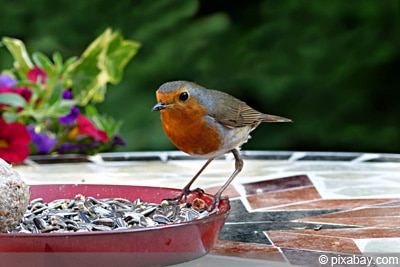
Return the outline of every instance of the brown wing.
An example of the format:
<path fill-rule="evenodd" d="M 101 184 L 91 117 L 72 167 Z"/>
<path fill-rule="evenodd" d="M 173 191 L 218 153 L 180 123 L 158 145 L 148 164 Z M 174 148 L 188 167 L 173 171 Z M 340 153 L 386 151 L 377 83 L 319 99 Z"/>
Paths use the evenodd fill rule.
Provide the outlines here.
<path fill-rule="evenodd" d="M 291 120 L 283 117 L 272 115 L 262 113 L 252 108 L 242 101 L 226 93 L 214 90 L 208 90 L 210 94 L 213 99 L 219 99 L 217 106 L 214 103 L 209 111 L 209 115 L 215 118 L 219 122 L 227 127 L 233 128 L 238 127 L 249 126 L 256 127 L 259 123 L 264 122 L 291 122 Z"/>
<path fill-rule="evenodd" d="M 248 125 L 255 126 L 260 123 L 264 119 L 266 115 L 255 110 L 249 106 L 244 102 L 238 99 L 223 92 L 213 90 L 209 90 L 211 95 L 215 99 L 219 99 L 218 104 L 213 106 L 210 111 L 210 116 L 214 117 L 217 121 L 224 125 L 228 127 L 242 127 Z"/>

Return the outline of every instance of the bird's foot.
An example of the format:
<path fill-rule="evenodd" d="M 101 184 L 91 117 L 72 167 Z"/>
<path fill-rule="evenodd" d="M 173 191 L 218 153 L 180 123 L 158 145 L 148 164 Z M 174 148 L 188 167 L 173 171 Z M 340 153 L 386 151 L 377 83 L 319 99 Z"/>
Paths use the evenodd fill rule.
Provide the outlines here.
<path fill-rule="evenodd" d="M 173 198 L 169 198 L 163 199 L 163 201 L 167 201 L 169 204 L 173 204 L 177 205 L 181 203 L 183 199 L 184 204 L 185 203 L 187 203 L 187 198 L 190 194 L 194 193 L 203 194 L 204 192 L 204 190 L 200 188 L 197 188 L 193 190 L 189 190 L 191 189 L 185 187 L 185 188 L 182 189 L 182 191 L 177 197 Z"/>
<path fill-rule="evenodd" d="M 221 196 L 220 194 L 216 194 L 213 199 L 210 205 L 208 206 L 207 211 L 210 212 L 218 212 L 218 210 L 219 204 L 221 200 L 226 200 L 230 198 L 227 196 Z"/>

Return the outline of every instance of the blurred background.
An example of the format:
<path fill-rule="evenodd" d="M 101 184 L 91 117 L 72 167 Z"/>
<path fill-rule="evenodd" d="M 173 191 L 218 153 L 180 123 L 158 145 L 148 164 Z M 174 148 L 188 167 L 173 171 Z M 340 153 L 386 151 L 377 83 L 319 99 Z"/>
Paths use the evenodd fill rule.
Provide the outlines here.
<path fill-rule="evenodd" d="M 24 41 L 29 52 L 40 51 L 48 55 L 59 50 L 65 58 L 81 54 L 88 44 L 108 27 L 121 32 L 125 38 L 139 41 L 143 46 L 127 66 L 121 84 L 108 86 L 106 100 L 98 106 L 99 111 L 123 120 L 121 134 L 128 144 L 119 151 L 166 150 L 175 149 L 163 132 L 158 113 L 150 111 L 155 103 L 155 91 L 164 82 L 174 80 L 187 80 L 195 82 L 205 87 L 225 91 L 243 100 L 256 109 L 263 112 L 287 117 L 294 120 L 294 124 L 264 124 L 252 133 L 252 140 L 244 145 L 242 149 L 271 150 L 343 151 L 372 152 L 400 152 L 400 6 L 398 0 L 323 1 L 319 0 L 275 0 L 231 1 L 225 0 L 168 0 L 148 1 L 132 0 L 104 1 L 29 0 L 10 1 L 0 0 L 0 35 L 18 38 Z M 10 68 L 13 63 L 5 47 L 0 47 L 0 69 Z"/>

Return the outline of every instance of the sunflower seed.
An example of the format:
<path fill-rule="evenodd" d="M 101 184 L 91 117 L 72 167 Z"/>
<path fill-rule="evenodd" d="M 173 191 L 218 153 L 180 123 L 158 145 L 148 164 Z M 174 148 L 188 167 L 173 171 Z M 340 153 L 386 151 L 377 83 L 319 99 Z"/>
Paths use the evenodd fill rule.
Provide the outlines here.
<path fill-rule="evenodd" d="M 12 233 L 43 233 L 66 232 L 84 232 L 97 231 L 126 230 L 134 228 L 153 227 L 153 226 L 177 223 L 182 223 L 206 217 L 215 212 L 208 212 L 205 202 L 200 199 L 196 199 L 194 204 L 190 203 L 177 203 L 174 201 L 163 200 L 160 204 L 150 203 L 137 199 L 133 201 L 123 198 L 107 198 L 99 199 L 89 196 L 79 194 L 71 199 L 57 199 L 48 203 L 44 202 L 42 198 L 33 199 L 26 210 L 23 218 L 20 224 Z"/>

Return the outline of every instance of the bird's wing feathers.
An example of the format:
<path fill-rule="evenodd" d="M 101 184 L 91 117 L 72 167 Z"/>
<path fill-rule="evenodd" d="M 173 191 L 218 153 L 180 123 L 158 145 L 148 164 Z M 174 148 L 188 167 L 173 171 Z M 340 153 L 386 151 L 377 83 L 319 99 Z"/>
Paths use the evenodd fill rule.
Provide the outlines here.
<path fill-rule="evenodd" d="M 217 121 L 226 126 L 231 128 L 247 126 L 248 125 L 255 126 L 261 122 L 265 115 L 255 110 L 249 106 L 244 102 L 229 95 L 223 92 L 211 90 L 209 90 L 213 98 L 219 97 L 218 98 L 221 102 L 217 105 L 212 107 L 210 111 L 210 116 L 214 117 Z"/>

